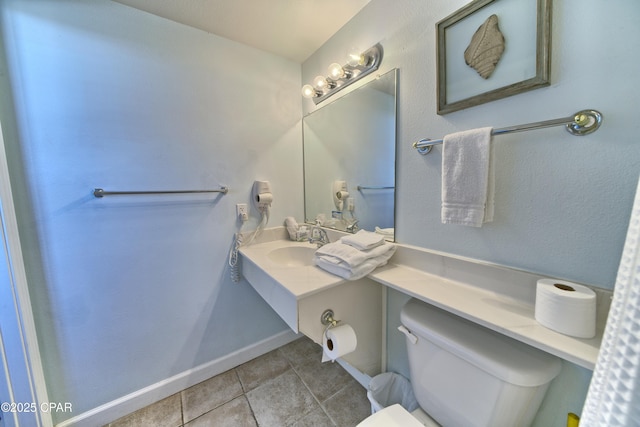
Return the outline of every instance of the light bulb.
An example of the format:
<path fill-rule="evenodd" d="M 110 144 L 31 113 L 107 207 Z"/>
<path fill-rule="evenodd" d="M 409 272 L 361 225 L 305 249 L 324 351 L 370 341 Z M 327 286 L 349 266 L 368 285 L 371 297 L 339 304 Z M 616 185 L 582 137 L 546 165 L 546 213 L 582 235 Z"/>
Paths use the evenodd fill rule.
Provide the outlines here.
<path fill-rule="evenodd" d="M 336 63 L 332 63 L 329 67 L 328 71 L 329 75 L 333 80 L 337 80 L 343 78 L 348 78 L 352 75 L 351 74 L 345 70 L 343 68 L 340 64 Z"/>
<path fill-rule="evenodd" d="M 319 95 L 317 90 L 312 86 L 308 84 L 307 84 L 302 87 L 302 88 L 301 92 L 303 97 L 310 99 Z"/>
<path fill-rule="evenodd" d="M 323 90 L 328 87 L 328 83 L 325 77 L 318 75 L 313 81 L 313 85 L 316 89 Z"/>
<path fill-rule="evenodd" d="M 355 49 L 352 49 L 347 55 L 347 64 L 352 67 L 354 67 L 361 66 L 365 64 L 365 58 L 363 54 L 359 51 Z"/>

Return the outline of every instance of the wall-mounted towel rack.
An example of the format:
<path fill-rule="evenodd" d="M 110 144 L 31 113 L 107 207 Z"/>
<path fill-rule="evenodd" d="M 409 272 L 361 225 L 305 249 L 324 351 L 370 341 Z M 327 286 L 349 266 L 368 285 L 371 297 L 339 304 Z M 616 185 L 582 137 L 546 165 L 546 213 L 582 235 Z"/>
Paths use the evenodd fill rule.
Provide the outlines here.
<path fill-rule="evenodd" d="M 196 193 L 217 193 L 228 194 L 228 187 L 221 187 L 220 189 L 210 190 L 178 190 L 156 191 L 107 191 L 100 188 L 95 188 L 93 193 L 96 198 L 101 198 L 105 196 L 114 195 L 138 195 L 161 194 L 173 194 Z"/>
<path fill-rule="evenodd" d="M 531 130 L 564 125 L 568 131 L 573 135 L 580 136 L 595 132 L 600 126 L 602 122 L 602 114 L 595 110 L 582 110 L 569 117 L 531 123 L 496 129 L 493 129 L 492 135 L 498 135 Z M 422 139 L 413 143 L 413 147 L 417 149 L 419 153 L 424 155 L 429 153 L 434 145 L 438 145 L 443 143 L 443 139 L 434 140 L 426 139 Z"/>
<path fill-rule="evenodd" d="M 382 190 L 395 189 L 395 187 L 393 186 L 366 186 L 358 185 L 357 188 L 358 191 L 365 190 Z"/>

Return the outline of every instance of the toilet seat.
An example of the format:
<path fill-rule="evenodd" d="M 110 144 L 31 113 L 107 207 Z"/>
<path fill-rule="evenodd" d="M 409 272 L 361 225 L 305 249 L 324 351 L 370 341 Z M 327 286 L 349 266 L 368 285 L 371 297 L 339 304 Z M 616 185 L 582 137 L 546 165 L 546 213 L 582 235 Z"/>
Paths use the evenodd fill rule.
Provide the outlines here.
<path fill-rule="evenodd" d="M 424 427 L 424 425 L 415 418 L 399 404 L 395 404 L 381 410 L 370 416 L 357 425 L 357 427 Z"/>

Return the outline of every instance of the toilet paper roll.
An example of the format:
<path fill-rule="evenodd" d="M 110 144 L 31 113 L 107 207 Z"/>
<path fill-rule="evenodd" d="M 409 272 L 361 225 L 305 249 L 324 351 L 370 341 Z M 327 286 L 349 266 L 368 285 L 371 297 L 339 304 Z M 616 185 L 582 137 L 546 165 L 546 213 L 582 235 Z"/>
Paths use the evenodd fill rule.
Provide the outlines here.
<path fill-rule="evenodd" d="M 271 204 L 273 200 L 273 198 L 272 193 L 260 193 L 255 196 L 257 204 L 258 203 L 262 203 Z"/>
<path fill-rule="evenodd" d="M 551 279 L 541 279 L 537 281 L 535 311 L 535 320 L 549 329 L 568 335 L 581 338 L 593 338 L 596 333 L 595 327 L 596 323 L 596 294 L 592 289 L 579 284 Z"/>
<path fill-rule="evenodd" d="M 340 326 L 334 327 L 327 330 L 323 337 L 323 352 L 322 363 L 329 360 L 334 361 L 336 359 L 354 351 L 357 345 L 357 338 L 354 330 L 350 325 L 346 324 Z"/>

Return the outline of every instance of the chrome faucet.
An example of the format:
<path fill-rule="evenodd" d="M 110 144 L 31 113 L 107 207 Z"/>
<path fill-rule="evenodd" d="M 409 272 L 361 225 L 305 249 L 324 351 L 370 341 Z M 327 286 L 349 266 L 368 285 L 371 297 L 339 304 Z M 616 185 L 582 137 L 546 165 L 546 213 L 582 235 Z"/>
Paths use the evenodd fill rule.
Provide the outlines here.
<path fill-rule="evenodd" d="M 350 224 L 346 226 L 346 231 L 352 233 L 356 232 L 358 229 L 358 222 L 360 222 L 356 219 Z"/>
<path fill-rule="evenodd" d="M 316 224 L 311 228 L 309 237 L 308 241 L 312 244 L 316 244 L 318 248 L 330 242 L 327 232 L 318 224 Z"/>

